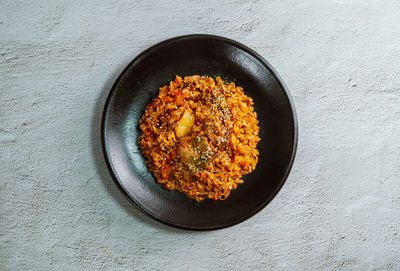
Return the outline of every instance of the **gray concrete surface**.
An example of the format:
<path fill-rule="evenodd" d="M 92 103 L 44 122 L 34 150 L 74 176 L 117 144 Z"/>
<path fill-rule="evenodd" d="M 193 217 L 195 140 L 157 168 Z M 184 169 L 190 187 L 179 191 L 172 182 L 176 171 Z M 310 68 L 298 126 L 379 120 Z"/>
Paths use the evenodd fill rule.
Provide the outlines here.
<path fill-rule="evenodd" d="M 400 270 L 400 1 L 394 0 L 227 1 L 93 1 L 48 1 L 15 1 L 1 0 L 0 8 L 0 270 Z M 128 203 L 113 184 L 103 162 L 99 139 L 100 114 L 106 95 L 117 76 L 133 57 L 156 42 L 175 36 L 190 33 L 211 33 L 233 38 L 250 46 L 271 62 L 286 82 L 293 96 L 298 115 L 300 128 L 298 153 L 291 175 L 279 195 L 263 211 L 244 223 L 222 230 L 210 232 L 191 232 L 174 229 L 152 221 Z"/>

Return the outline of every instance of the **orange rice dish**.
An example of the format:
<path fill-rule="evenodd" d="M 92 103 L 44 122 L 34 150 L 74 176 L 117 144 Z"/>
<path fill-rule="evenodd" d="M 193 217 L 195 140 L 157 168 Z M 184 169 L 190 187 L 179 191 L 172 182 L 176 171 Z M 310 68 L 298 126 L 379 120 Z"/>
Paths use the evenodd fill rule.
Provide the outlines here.
<path fill-rule="evenodd" d="M 238 184 L 243 183 L 242 176 L 254 170 L 258 161 L 258 151 L 256 147 L 260 139 L 258 135 L 259 130 L 257 116 L 253 108 L 253 100 L 244 94 L 243 89 L 233 83 L 226 83 L 219 77 L 213 78 L 195 75 L 182 78 L 178 76 L 167 85 L 160 88 L 158 96 L 149 103 L 139 123 L 141 134 L 138 139 L 138 143 L 146 160 L 149 171 L 153 173 L 158 183 L 168 190 L 178 190 L 192 199 L 199 201 L 206 199 L 223 200 L 228 197 L 232 189 L 236 189 Z"/>

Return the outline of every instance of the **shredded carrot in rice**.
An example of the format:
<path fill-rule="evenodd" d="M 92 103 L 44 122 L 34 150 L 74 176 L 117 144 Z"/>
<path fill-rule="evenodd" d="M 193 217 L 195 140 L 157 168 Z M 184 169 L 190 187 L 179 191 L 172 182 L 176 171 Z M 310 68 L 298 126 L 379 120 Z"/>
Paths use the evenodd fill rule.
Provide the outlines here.
<path fill-rule="evenodd" d="M 199 201 L 206 199 L 223 200 L 228 197 L 232 189 L 236 189 L 238 183 L 243 183 L 242 176 L 254 170 L 258 161 L 258 151 L 256 147 L 260 139 L 258 135 L 259 130 L 257 116 L 254 111 L 252 99 L 244 94 L 243 89 L 232 83 L 226 84 L 219 76 L 215 79 L 208 77 L 195 75 L 182 78 L 178 76 L 167 85 L 160 88 L 158 96 L 149 103 L 139 123 L 141 134 L 138 141 L 150 172 L 154 174 L 158 183 L 168 190 L 178 190 L 192 199 Z"/>

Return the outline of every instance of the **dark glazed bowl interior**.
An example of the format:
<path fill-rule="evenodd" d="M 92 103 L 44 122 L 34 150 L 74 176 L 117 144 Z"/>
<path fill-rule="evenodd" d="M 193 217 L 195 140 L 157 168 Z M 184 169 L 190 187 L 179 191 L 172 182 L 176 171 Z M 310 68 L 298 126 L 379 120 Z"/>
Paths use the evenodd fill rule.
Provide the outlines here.
<path fill-rule="evenodd" d="M 209 230 L 222 228 L 236 224 L 252 216 L 268 204 L 278 192 L 287 178 L 294 159 L 297 143 L 297 122 L 294 107 L 288 92 L 281 79 L 267 62 L 251 49 L 235 41 L 213 35 L 189 35 L 166 40 L 146 50 L 131 62 L 116 81 L 109 95 L 105 106 L 102 123 L 102 138 L 104 152 L 109 169 L 121 191 L 141 210 L 148 215 L 164 223 L 181 228 L 199 230 Z M 260 126 L 259 161 L 255 170 L 244 177 L 244 183 L 238 185 L 237 189 L 232 191 L 227 200 L 221 201 L 206 200 L 199 203 L 176 191 L 168 191 L 163 189 L 148 171 L 137 143 L 139 133 L 138 122 L 148 103 L 157 95 L 159 87 L 165 85 L 177 76 L 196 75 L 218 76 L 228 81 L 234 81 L 238 85 L 243 87 L 246 94 L 253 98 Z"/>

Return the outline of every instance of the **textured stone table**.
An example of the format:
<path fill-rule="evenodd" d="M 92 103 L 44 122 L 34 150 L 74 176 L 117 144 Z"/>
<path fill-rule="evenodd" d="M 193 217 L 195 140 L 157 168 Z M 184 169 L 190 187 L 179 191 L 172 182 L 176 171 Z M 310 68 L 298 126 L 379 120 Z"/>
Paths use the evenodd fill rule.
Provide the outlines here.
<path fill-rule="evenodd" d="M 229 1 L 62 1 L 4 1 L 0 6 L 0 270 L 400 270 L 400 2 L 396 0 Z M 133 57 L 156 42 L 175 36 L 190 33 L 211 33 L 235 39 L 255 49 L 275 67 L 290 88 L 297 109 L 300 130 L 298 154 L 290 177 L 278 196 L 261 212 L 246 222 L 227 229 L 209 232 L 190 232 L 164 226 L 146 217 L 128 203 L 113 183 L 103 161 L 99 137 L 101 111 L 107 94 L 114 80 Z"/>

